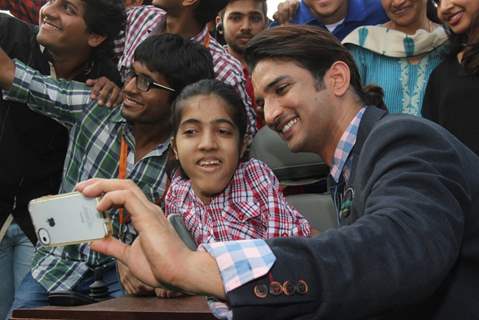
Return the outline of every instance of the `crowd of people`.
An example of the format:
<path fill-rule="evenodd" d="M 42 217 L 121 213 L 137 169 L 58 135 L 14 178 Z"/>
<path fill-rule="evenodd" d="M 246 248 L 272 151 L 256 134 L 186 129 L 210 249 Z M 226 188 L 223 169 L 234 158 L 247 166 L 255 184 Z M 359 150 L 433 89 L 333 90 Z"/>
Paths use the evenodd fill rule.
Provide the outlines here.
<path fill-rule="evenodd" d="M 123 1 L 119 0 L 0 0 L 0 10 L 9 10 L 11 15 L 0 13 L 0 148 L 0 235 L 0 318 L 9 318 L 13 309 L 48 305 L 54 293 L 73 293 L 86 296 L 99 268 L 112 298 L 124 295 L 155 295 L 163 299 L 187 293 L 208 295 L 212 314 L 221 319 L 366 319 L 479 319 L 477 296 L 479 265 L 479 129 L 474 125 L 476 92 L 479 87 L 479 1 L 471 0 L 285 0 L 269 23 L 266 0 Z M 330 168 L 328 184 L 338 221 L 338 228 L 316 231 L 299 211 L 288 204 L 278 180 L 266 164 L 249 156 L 248 148 L 255 135 L 265 124 L 278 133 L 292 152 L 316 152 Z M 43 195 L 78 191 L 89 197 L 101 197 L 97 210 L 109 212 L 113 222 L 111 237 L 89 243 L 50 248 L 38 244 L 28 211 L 28 202 Z M 179 214 L 199 249 L 190 250 L 170 226 L 166 217 Z"/>

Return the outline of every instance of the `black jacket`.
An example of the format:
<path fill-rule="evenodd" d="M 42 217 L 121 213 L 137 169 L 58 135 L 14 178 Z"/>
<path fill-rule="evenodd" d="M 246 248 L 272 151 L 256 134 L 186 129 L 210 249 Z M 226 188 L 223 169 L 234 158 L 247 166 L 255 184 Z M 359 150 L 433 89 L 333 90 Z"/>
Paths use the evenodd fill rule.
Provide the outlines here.
<path fill-rule="evenodd" d="M 48 194 L 56 194 L 61 180 L 62 168 L 68 142 L 68 131 L 58 123 L 44 116 L 32 111 L 25 105 L 4 100 L 0 96 L 0 225 L 2 225 L 9 213 L 13 213 L 15 220 L 31 240 L 35 242 L 35 236 L 27 208 L 28 203 L 31 199 Z M 37 28 L 5 14 L 0 14 L 0 45 L 11 58 L 16 58 L 38 70 L 43 74 L 50 74 L 49 58 L 46 50 L 42 51 L 36 40 Z M 120 77 L 113 63 L 106 58 L 102 61 L 92 61 L 89 65 L 88 71 L 74 79 L 78 81 L 105 76 L 120 85 Z"/>
<path fill-rule="evenodd" d="M 341 227 L 326 231 L 313 239 L 273 239 L 267 241 L 277 258 L 270 275 L 254 281 L 230 292 L 227 296 L 236 320 L 249 319 L 479 319 L 479 158 L 446 130 L 429 121 L 407 115 L 388 115 L 373 107 L 367 109 L 360 124 L 352 165 L 350 186 L 354 191 L 349 212 L 341 217 Z M 271 279 L 280 282 L 289 281 L 294 285 L 301 279 L 309 286 L 307 294 L 279 295 L 268 294 L 265 298 L 257 298 L 258 284 L 269 286 Z"/>

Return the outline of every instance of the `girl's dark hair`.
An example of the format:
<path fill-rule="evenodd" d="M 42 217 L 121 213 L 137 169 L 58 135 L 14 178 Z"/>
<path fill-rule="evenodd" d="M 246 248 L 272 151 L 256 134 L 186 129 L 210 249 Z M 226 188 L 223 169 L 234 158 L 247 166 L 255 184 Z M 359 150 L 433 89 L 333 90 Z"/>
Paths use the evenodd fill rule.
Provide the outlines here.
<path fill-rule="evenodd" d="M 324 75 L 334 62 L 338 61 L 342 61 L 348 65 L 351 77 L 350 83 L 356 93 L 364 104 L 384 106 L 382 89 L 370 85 L 366 90 L 362 87 L 360 76 L 356 65 L 349 51 L 339 43 L 337 39 L 329 32 L 321 28 L 312 26 L 300 25 L 288 25 L 268 29 L 260 33 L 250 40 L 245 51 L 245 58 L 249 66 L 250 70 L 253 70 L 258 62 L 265 59 L 273 59 L 287 61 L 292 61 L 310 72 L 320 84 L 322 82 Z"/>
<path fill-rule="evenodd" d="M 134 54 L 134 60 L 143 64 L 150 70 L 162 74 L 168 83 L 176 92 L 171 95 L 172 100 L 189 84 L 193 83 L 202 79 L 210 79 L 214 78 L 214 69 L 212 57 L 208 49 L 198 43 L 192 41 L 175 34 L 163 33 L 165 34 L 155 35 L 149 37 L 139 45 Z"/>
<path fill-rule="evenodd" d="M 188 99 L 196 96 L 205 95 L 215 95 L 223 100 L 228 109 L 228 112 L 239 131 L 240 143 L 243 142 L 247 126 L 247 118 L 244 104 L 239 96 L 233 87 L 220 81 L 213 79 L 204 79 L 185 87 L 172 104 L 171 121 L 170 121 L 174 137 L 176 135 L 182 118 L 182 110 L 184 106 L 183 102 Z"/>
<path fill-rule="evenodd" d="M 470 27 L 470 30 L 477 30 L 473 36 L 469 33 L 458 34 L 454 33 L 446 24 L 444 27 L 448 36 L 450 44 L 450 55 L 454 57 L 460 52 L 464 51 L 462 62 L 463 67 L 467 73 L 475 75 L 479 75 L 479 14 L 474 19 L 474 21 Z"/>
<path fill-rule="evenodd" d="M 125 29 L 126 21 L 126 14 L 124 5 L 122 0 L 83 0 L 85 3 L 85 9 L 84 18 L 88 32 L 106 37 L 105 41 L 93 50 L 92 54 L 95 60 L 102 60 L 106 58 L 112 60 L 114 57 L 114 40 L 118 38 L 121 32 Z"/>

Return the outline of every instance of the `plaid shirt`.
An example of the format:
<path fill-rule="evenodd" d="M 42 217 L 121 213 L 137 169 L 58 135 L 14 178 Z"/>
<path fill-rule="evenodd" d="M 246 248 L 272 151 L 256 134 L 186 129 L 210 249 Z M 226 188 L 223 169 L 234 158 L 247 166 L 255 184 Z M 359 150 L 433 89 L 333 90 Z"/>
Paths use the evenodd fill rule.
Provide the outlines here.
<path fill-rule="evenodd" d="M 165 211 L 167 215 L 175 213 L 183 216 L 187 228 L 193 236 L 197 244 L 222 241 L 258 238 L 266 239 L 279 237 L 310 236 L 310 227 L 308 221 L 297 211 L 288 205 L 285 198 L 279 189 L 279 183 L 270 168 L 261 161 L 253 159 L 241 163 L 236 170 L 230 183 L 222 193 L 214 197 L 207 206 L 194 193 L 190 179 L 185 179 L 178 175 L 172 181 L 165 200 Z"/>
<path fill-rule="evenodd" d="M 261 277 L 268 273 L 276 259 L 273 253 L 265 241 L 260 239 L 251 240 L 228 242 L 219 242 L 208 244 L 202 244 L 199 250 L 205 250 L 214 257 L 219 268 L 223 283 L 226 292 L 233 290 L 253 280 Z M 339 178 L 351 151 L 356 141 L 357 133 L 359 125 L 365 110 L 364 106 L 355 116 L 346 130 L 343 134 L 335 150 L 335 158 L 333 166 L 337 181 Z M 227 318 L 231 313 L 223 312 Z"/>
<path fill-rule="evenodd" d="M 127 162 L 127 178 L 132 179 L 143 191 L 150 200 L 156 202 L 161 198 L 166 182 L 165 166 L 167 157 L 168 143 L 159 145 L 140 161 L 134 163 L 135 143 L 130 127 L 121 115 L 121 108 L 109 109 L 100 106 L 90 100 L 90 90 L 84 83 L 56 80 L 42 75 L 16 60 L 16 73 L 12 88 L 4 93 L 5 98 L 28 104 L 31 109 L 52 118 L 67 127 L 70 132 L 69 146 L 64 166 L 60 193 L 69 192 L 73 190 L 77 182 L 94 177 L 105 178 L 116 178 L 118 174 L 118 166 L 120 147 L 120 136 L 124 135 L 129 150 Z M 88 244 L 82 244 L 56 248 L 41 247 L 36 251 L 32 266 L 32 276 L 49 291 L 60 290 L 70 290 L 91 268 L 109 263 L 112 259 L 91 251 Z M 114 219 L 113 230 L 118 235 L 118 209 L 111 212 Z M 126 229 L 127 242 L 132 240 L 135 233 L 130 224 Z"/>
<path fill-rule="evenodd" d="M 165 20 L 166 11 L 151 5 L 146 5 L 144 6 L 137 6 L 131 7 L 126 10 L 127 18 L 125 31 L 121 34 L 119 39 L 115 41 L 115 45 L 114 52 L 119 59 L 118 68 L 124 80 L 128 71 L 133 63 L 134 52 L 141 42 L 143 42 L 157 26 L 162 25 Z"/>
<path fill-rule="evenodd" d="M 343 174 L 344 180 L 346 183 L 349 179 L 350 175 L 351 157 L 349 156 L 351 151 L 353 148 L 356 141 L 358 128 L 366 107 L 362 107 L 357 113 L 346 129 L 341 137 L 339 142 L 335 150 L 332 168 L 331 166 L 330 175 L 337 184 L 340 180 L 341 174 Z"/>
<path fill-rule="evenodd" d="M 19 19 L 29 23 L 37 25 L 39 21 L 39 11 L 42 6 L 48 1 L 46 0 L 21 0 L 23 1 L 15 0 L 5 0 L 3 5 L 0 9 L 5 10 L 9 10 L 11 14 Z"/>
<path fill-rule="evenodd" d="M 148 37 L 152 32 L 157 33 L 163 32 L 166 19 L 166 12 L 161 9 L 150 6 L 138 6 L 127 10 L 127 26 L 124 38 L 116 42 L 115 52 L 119 53 L 123 53 L 120 58 L 118 67 L 122 75 L 124 76 L 133 63 L 134 53 L 138 45 Z M 238 60 L 229 54 L 214 38 L 210 36 L 208 47 L 213 59 L 214 68 L 216 79 L 225 83 L 232 85 L 237 91 L 246 107 L 248 122 L 248 128 L 247 132 L 253 137 L 256 132 L 256 114 L 251 100 L 246 91 L 245 81 L 241 64 Z M 207 25 L 202 31 L 191 39 L 192 40 L 204 44 L 205 38 L 209 35 Z"/>

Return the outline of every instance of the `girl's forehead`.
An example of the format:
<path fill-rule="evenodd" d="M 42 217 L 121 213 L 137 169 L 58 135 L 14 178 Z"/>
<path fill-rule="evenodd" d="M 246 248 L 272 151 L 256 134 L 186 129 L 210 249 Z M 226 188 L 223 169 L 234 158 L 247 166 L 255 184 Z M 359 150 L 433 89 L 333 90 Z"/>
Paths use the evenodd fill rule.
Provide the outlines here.
<path fill-rule="evenodd" d="M 182 122 L 190 118 L 203 122 L 209 122 L 216 119 L 221 118 L 225 118 L 232 121 L 232 117 L 230 111 L 232 107 L 227 104 L 222 98 L 215 95 L 198 95 L 189 98 L 183 101 L 181 107 L 181 122 Z"/>

